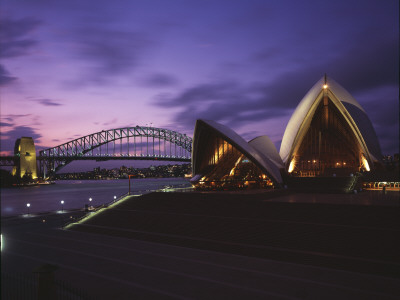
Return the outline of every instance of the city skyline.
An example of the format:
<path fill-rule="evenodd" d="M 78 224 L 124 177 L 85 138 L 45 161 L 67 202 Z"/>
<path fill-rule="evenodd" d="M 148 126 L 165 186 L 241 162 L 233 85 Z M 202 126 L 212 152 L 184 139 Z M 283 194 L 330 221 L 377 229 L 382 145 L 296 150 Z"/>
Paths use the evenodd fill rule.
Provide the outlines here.
<path fill-rule="evenodd" d="M 290 116 L 309 88 L 325 73 L 343 85 L 365 109 L 375 128 L 384 154 L 393 154 L 399 151 L 398 48 L 398 1 L 344 1 L 327 2 L 309 1 L 302 3 L 295 1 L 168 1 L 99 1 L 3 1 L 0 5 L 0 33 L 1 135 L 1 154 L 12 154 L 15 139 L 25 136 L 33 136 L 37 150 L 57 145 L 82 136 L 106 129 L 138 125 L 165 128 L 192 135 L 196 119 L 210 119 L 228 126 L 248 140 L 260 135 L 268 135 L 279 149 L 282 136 Z"/>

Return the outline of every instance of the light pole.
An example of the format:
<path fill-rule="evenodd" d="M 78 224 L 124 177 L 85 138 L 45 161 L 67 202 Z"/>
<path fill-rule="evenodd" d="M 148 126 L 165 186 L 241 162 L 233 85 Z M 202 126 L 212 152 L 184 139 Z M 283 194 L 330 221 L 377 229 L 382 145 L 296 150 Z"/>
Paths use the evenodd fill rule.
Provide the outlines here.
<path fill-rule="evenodd" d="M 85 204 L 85 211 L 88 212 L 90 208 L 89 206 L 91 206 L 91 203 L 92 199 L 90 196 L 89 201 L 89 205 L 87 204 Z"/>
<path fill-rule="evenodd" d="M 61 200 L 62 211 L 63 213 L 63 210 L 64 200 Z"/>
<path fill-rule="evenodd" d="M 28 211 L 28 217 L 30 214 L 30 203 L 28 203 L 26 204 Z"/>

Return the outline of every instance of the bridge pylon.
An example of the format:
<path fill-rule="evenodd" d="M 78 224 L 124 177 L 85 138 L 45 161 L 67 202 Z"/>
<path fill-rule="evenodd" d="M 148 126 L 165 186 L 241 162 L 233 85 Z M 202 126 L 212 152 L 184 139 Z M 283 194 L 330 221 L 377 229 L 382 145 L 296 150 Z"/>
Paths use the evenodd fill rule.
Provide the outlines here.
<path fill-rule="evenodd" d="M 27 176 L 32 177 L 32 179 L 38 179 L 37 169 L 37 165 L 36 152 L 34 142 L 32 137 L 22 137 L 16 140 L 14 150 L 14 156 L 16 157 L 15 164 L 13 168 L 12 175 L 16 175 L 20 178 Z"/>

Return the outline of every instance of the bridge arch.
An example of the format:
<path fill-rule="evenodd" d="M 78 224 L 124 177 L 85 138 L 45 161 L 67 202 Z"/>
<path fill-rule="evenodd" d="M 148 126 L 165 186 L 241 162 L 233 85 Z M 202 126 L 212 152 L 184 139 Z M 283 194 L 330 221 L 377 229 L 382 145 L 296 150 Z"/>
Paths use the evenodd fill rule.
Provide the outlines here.
<path fill-rule="evenodd" d="M 181 161 L 188 162 L 191 160 L 192 138 L 184 134 L 172 130 L 160 128 L 144 126 L 137 126 L 104 130 L 75 139 L 57 146 L 39 151 L 39 157 L 38 157 L 41 175 L 45 177 L 58 171 L 63 167 L 75 160 L 95 160 L 99 161 L 110 160 L 150 160 Z M 115 144 L 119 141 L 119 145 Z"/>

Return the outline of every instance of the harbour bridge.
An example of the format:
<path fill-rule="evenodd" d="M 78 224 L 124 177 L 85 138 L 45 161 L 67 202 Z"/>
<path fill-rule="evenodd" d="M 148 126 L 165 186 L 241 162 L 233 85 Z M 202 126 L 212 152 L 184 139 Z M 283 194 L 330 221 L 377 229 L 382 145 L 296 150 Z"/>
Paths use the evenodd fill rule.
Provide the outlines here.
<path fill-rule="evenodd" d="M 81 137 L 51 148 L 41 150 L 36 158 L 39 166 L 39 174 L 45 178 L 54 174 L 62 168 L 73 161 L 80 160 L 94 160 L 98 161 L 115 160 L 151 160 L 168 161 L 191 162 L 192 138 L 184 134 L 170 130 L 161 128 L 138 126 L 107 130 L 104 130 Z M 2 165 L 17 163 L 18 159 L 15 157 L 1 157 Z"/>

